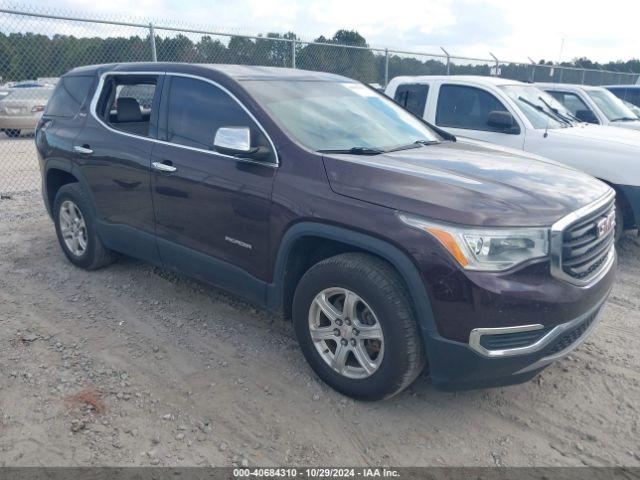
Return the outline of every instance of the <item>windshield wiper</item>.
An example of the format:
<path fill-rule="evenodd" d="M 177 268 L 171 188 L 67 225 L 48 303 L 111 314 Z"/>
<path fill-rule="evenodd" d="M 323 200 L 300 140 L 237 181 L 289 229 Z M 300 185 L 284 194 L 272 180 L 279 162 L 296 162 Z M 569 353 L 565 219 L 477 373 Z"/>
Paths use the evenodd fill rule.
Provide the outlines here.
<path fill-rule="evenodd" d="M 571 123 L 575 120 L 576 121 L 580 121 L 580 120 L 573 116 L 568 116 L 560 113 L 558 109 L 549 104 L 544 98 L 540 96 L 539 100 L 543 102 L 547 107 L 550 110 L 563 120 L 563 121 Z"/>
<path fill-rule="evenodd" d="M 625 117 L 619 117 L 621 118 L 617 118 L 610 120 L 611 122 L 626 121 L 637 121 L 638 119 L 639 118 Z"/>
<path fill-rule="evenodd" d="M 562 119 L 558 116 L 552 112 L 547 111 L 543 106 L 536 104 L 525 98 L 520 95 L 517 99 L 540 112 L 555 120 L 567 125 L 571 125 L 571 122 Z"/>
<path fill-rule="evenodd" d="M 393 152 L 410 149 L 419 148 L 425 146 L 441 143 L 436 140 L 416 140 L 414 142 L 389 149 L 385 150 L 385 152 Z"/>
<path fill-rule="evenodd" d="M 384 151 L 380 149 L 365 147 L 354 147 L 347 149 L 321 149 L 316 152 L 323 153 L 343 154 L 362 155 L 376 155 L 384 153 Z"/>

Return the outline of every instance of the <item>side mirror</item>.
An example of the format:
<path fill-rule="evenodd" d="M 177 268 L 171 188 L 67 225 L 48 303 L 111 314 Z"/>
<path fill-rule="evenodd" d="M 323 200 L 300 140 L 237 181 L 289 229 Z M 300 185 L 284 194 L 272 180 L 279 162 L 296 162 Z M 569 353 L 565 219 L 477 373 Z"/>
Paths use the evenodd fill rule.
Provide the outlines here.
<path fill-rule="evenodd" d="M 491 127 L 499 130 L 504 133 L 511 134 L 519 134 L 520 130 L 512 114 L 506 111 L 491 111 L 488 116 L 487 125 Z"/>
<path fill-rule="evenodd" d="M 251 148 L 251 138 L 250 129 L 247 127 L 221 127 L 216 132 L 214 139 L 214 147 L 222 153 L 231 154 L 245 154 L 250 152 Z"/>
<path fill-rule="evenodd" d="M 251 147 L 251 133 L 249 127 L 220 127 L 216 132 L 214 139 L 214 149 L 220 153 L 245 158 L 250 158 L 258 160 L 265 160 L 269 157 L 270 153 L 269 149 L 265 147 Z"/>
<path fill-rule="evenodd" d="M 588 123 L 598 124 L 599 122 L 595 114 L 590 110 L 586 109 L 582 109 L 576 111 L 575 115 L 580 121 Z"/>

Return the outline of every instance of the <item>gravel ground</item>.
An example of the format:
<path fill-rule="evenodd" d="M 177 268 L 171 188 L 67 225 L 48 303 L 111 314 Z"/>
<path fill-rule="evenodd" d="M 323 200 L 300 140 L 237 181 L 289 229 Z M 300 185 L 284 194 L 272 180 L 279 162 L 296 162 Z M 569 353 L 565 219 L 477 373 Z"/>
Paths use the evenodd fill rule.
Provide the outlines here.
<path fill-rule="evenodd" d="M 24 134 L 19 138 L 13 139 L 7 137 L 4 133 L 0 133 L 0 195 L 5 194 L 10 194 L 32 190 L 40 187 L 40 175 L 35 144 L 33 134 Z"/>
<path fill-rule="evenodd" d="M 187 278 L 126 258 L 100 271 L 86 272 L 72 266 L 63 256 L 38 195 L 31 192 L 0 201 L 0 465 L 88 466 L 93 465 L 336 465 L 455 466 L 640 465 L 640 239 L 628 234 L 621 244 L 619 277 L 600 324 L 586 344 L 527 384 L 505 388 L 449 394 L 435 390 L 425 377 L 390 401 L 360 404 L 333 392 L 316 379 L 298 350 L 290 324 Z"/>

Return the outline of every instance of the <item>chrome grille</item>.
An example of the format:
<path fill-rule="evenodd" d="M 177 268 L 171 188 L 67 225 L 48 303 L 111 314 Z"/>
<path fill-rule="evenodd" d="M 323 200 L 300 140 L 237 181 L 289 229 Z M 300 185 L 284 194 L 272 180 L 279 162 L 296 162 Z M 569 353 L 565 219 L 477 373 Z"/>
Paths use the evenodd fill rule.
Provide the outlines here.
<path fill-rule="evenodd" d="M 581 285 L 587 284 L 603 272 L 611 263 L 614 253 L 615 227 L 603 232 L 600 227 L 615 217 L 615 193 L 611 193 L 599 201 L 572 214 L 558 222 L 552 229 L 551 247 L 552 251 L 552 271 L 556 276 L 573 283 Z"/>

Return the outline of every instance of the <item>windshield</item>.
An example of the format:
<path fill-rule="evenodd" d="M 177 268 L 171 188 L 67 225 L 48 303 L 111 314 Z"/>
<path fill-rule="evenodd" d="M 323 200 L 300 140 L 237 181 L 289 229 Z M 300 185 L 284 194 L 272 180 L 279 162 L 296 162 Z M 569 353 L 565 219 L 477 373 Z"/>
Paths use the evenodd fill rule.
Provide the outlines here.
<path fill-rule="evenodd" d="M 33 101 L 41 100 L 46 102 L 51 95 L 53 89 L 27 88 L 22 88 L 20 89 L 10 90 L 8 95 L 2 97 L 3 100 L 22 100 L 26 101 L 35 100 Z"/>
<path fill-rule="evenodd" d="M 441 140 L 436 134 L 419 120 L 386 97 L 361 84 L 352 82 L 304 81 L 289 80 L 283 81 L 271 81 L 250 80 L 241 82 L 247 89 L 289 134 L 306 147 L 315 151 L 362 149 L 381 151 L 397 148 L 403 145 L 420 145 L 415 142 L 433 142 Z"/>
<path fill-rule="evenodd" d="M 588 95 L 589 95 L 609 121 L 615 121 L 636 120 L 637 118 L 635 114 L 617 97 L 609 91 L 603 89 L 601 90 L 587 90 Z"/>
<path fill-rule="evenodd" d="M 538 129 L 553 128 L 560 128 L 571 126 L 571 122 L 573 117 L 568 110 L 547 93 L 534 86 L 526 85 L 506 85 L 501 87 L 505 92 L 516 104 L 521 111 L 528 119 L 534 128 Z"/>

